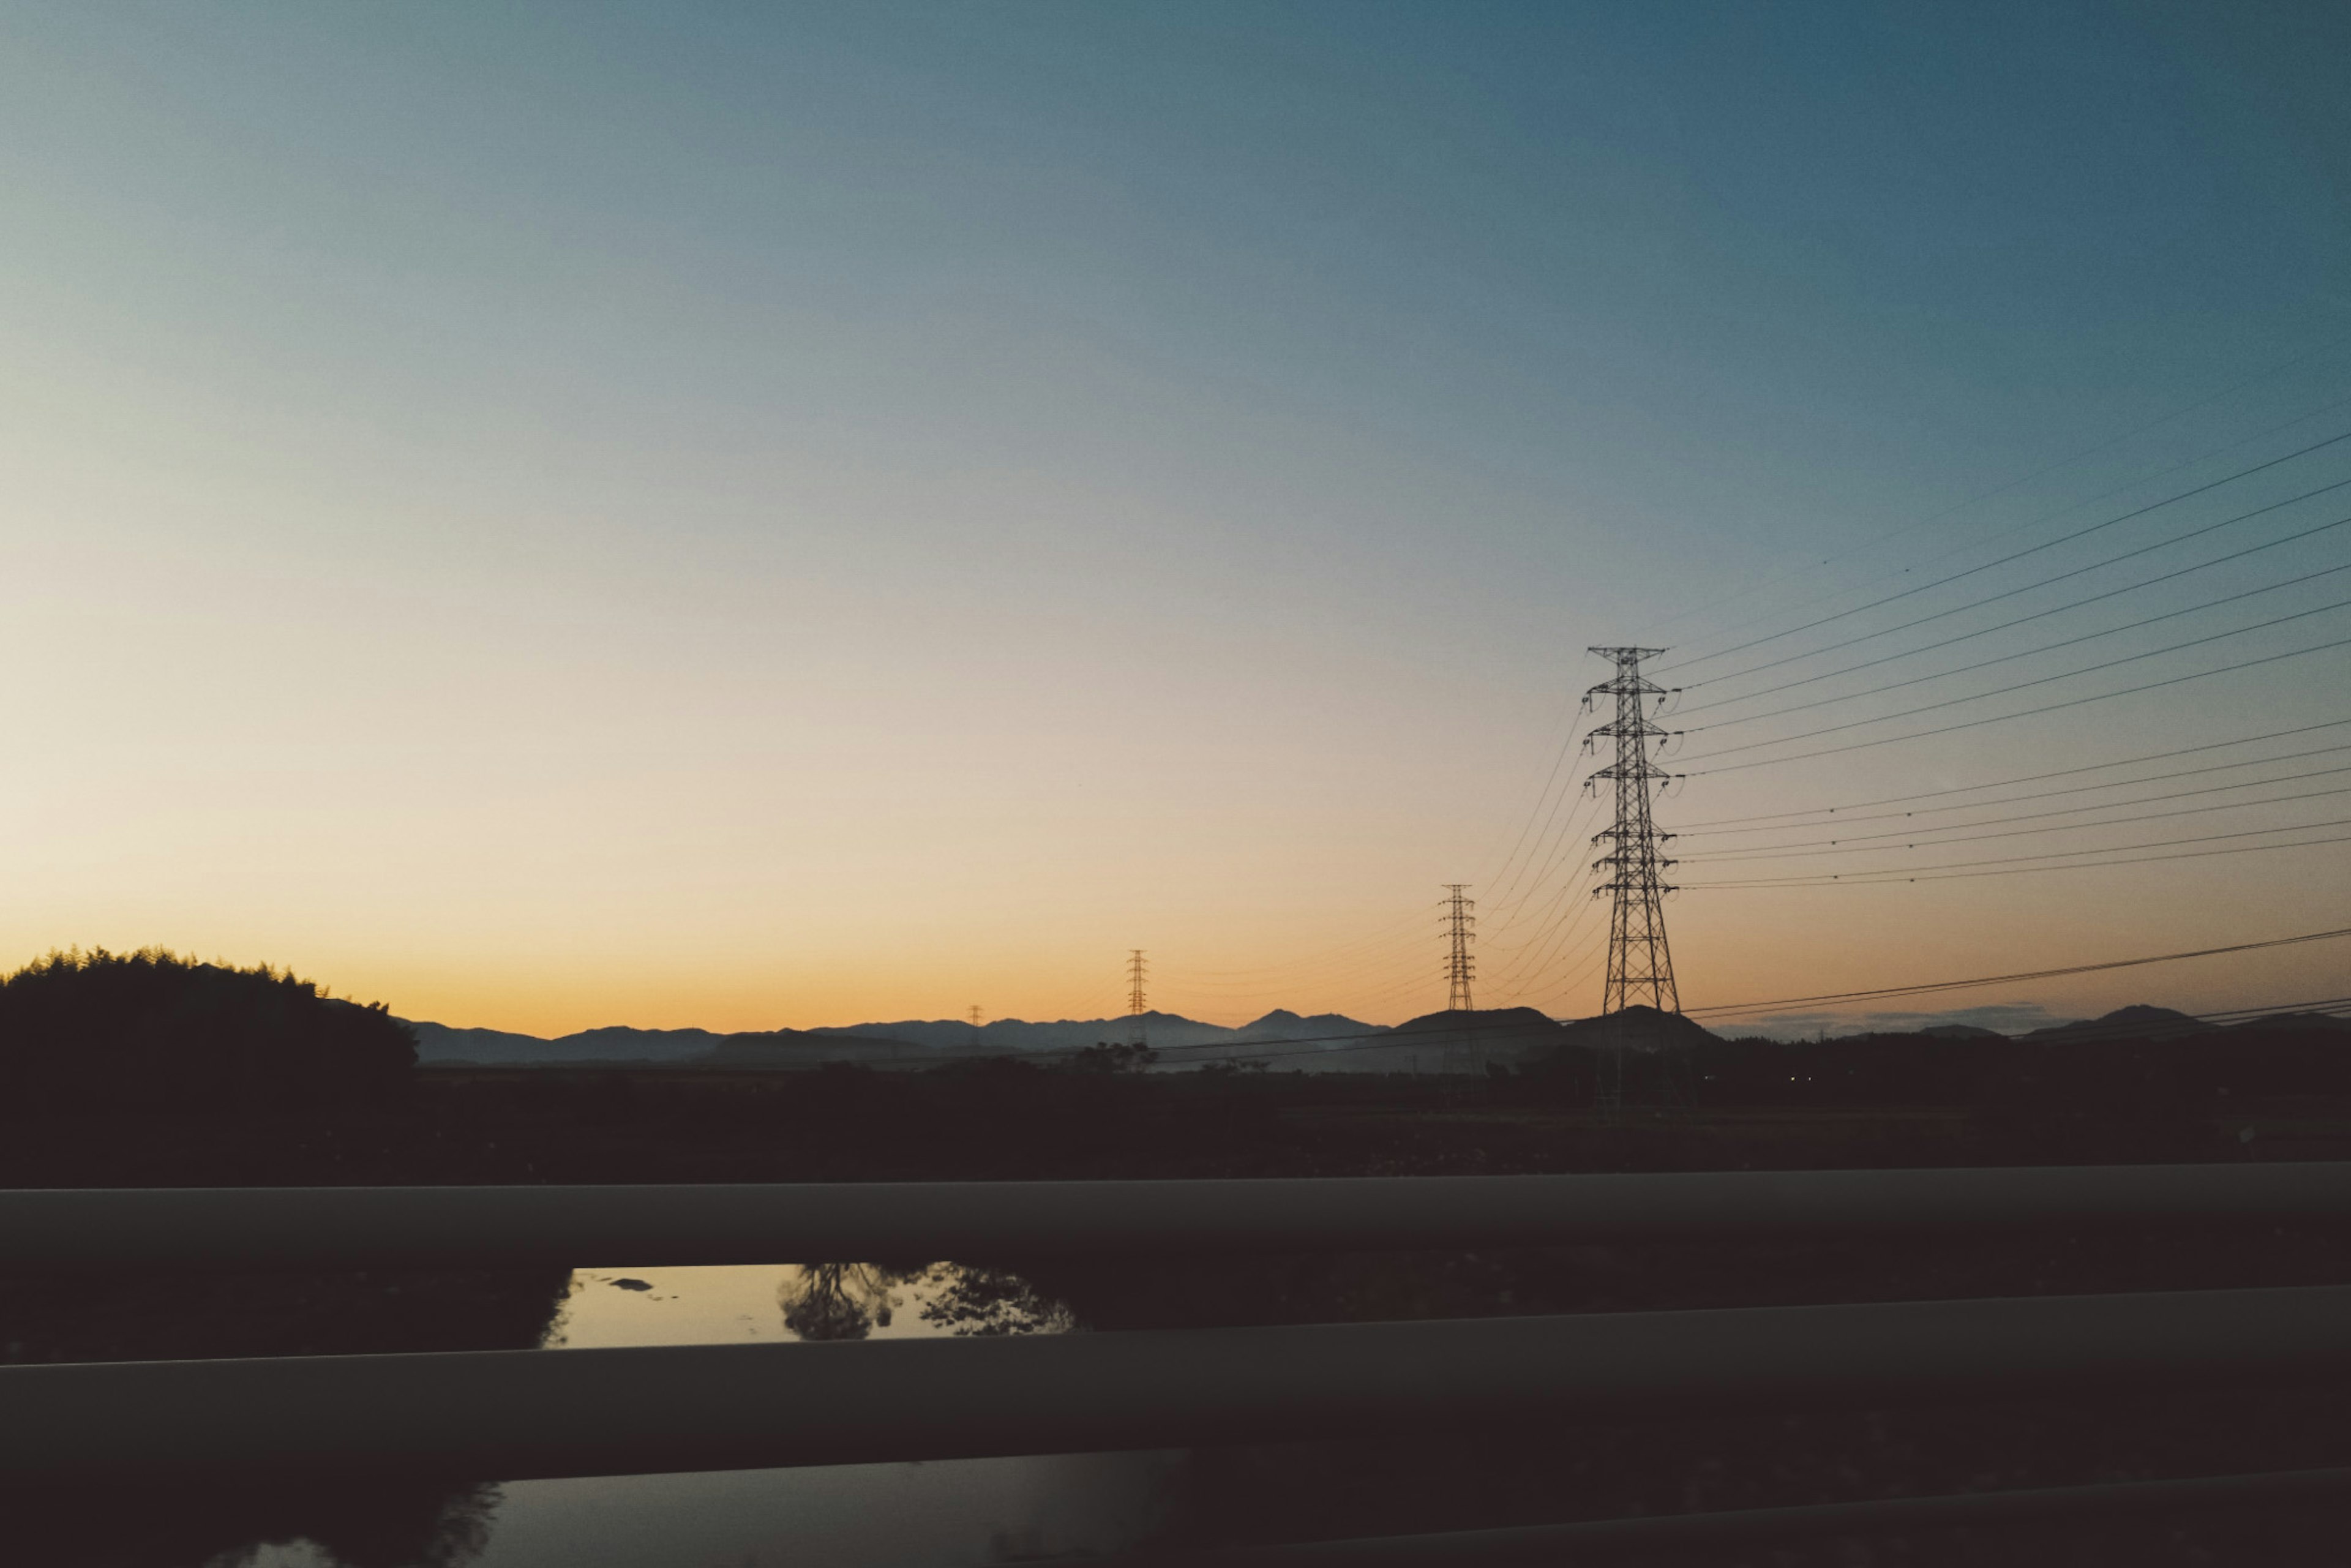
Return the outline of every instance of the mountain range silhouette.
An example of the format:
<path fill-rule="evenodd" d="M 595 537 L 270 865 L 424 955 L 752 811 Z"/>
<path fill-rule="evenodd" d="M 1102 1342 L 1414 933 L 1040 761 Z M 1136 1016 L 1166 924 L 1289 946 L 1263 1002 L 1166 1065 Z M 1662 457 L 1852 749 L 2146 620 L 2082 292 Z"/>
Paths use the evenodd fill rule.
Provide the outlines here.
<path fill-rule="evenodd" d="M 1102 1041 L 1123 1041 L 1134 1019 L 1120 1016 L 1091 1019 L 1029 1020 L 1008 1018 L 976 1026 L 965 1019 L 916 1019 L 861 1023 L 820 1030 L 721 1032 L 695 1029 L 597 1028 L 553 1038 L 409 1019 L 423 1063 L 528 1065 L 656 1063 L 790 1067 L 832 1061 L 909 1066 L 980 1056 L 1072 1052 Z M 1302 1015 L 1280 1008 L 1239 1027 L 1220 1026 L 1155 1010 L 1140 1017 L 1147 1042 L 1167 1061 L 1196 1062 L 1270 1055 L 1263 1048 L 1296 1041 L 1297 1050 L 1277 1058 L 1287 1067 L 1327 1055 L 1329 1067 L 1383 1071 L 1416 1070 L 1416 1055 L 1434 1070 L 1443 1052 L 1467 1032 L 1489 1053 L 1505 1061 L 1550 1051 L 1564 1038 L 1561 1026 L 1535 1009 L 1522 1008 L 1427 1014 L 1389 1028 L 1332 1013 Z"/>

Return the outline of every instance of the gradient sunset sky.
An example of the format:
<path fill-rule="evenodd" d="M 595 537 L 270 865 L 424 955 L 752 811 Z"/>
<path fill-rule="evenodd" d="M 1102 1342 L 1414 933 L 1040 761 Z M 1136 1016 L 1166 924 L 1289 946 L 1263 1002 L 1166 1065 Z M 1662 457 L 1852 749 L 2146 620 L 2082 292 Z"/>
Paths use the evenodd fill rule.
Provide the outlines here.
<path fill-rule="evenodd" d="M 0 11 L 0 637 L 13 681 L 0 797 L 0 960 L 93 944 L 277 962 L 407 1017 L 549 1033 L 608 1023 L 742 1029 L 946 1016 L 1092 1017 L 1121 1009 L 1126 950 L 1149 950 L 1158 1007 L 1229 1023 L 1279 1006 L 1390 1021 L 1438 1008 L 1437 884 L 1468 880 L 1487 915 L 1483 1001 L 1589 1014 L 1600 998 L 1570 855 L 1510 859 L 1536 824 L 1569 837 L 1545 790 L 1602 643 L 1665 644 L 1689 711 L 1750 666 L 1897 614 L 1738 646 L 2351 431 L 2351 9 L 2336 5 L 15 5 Z M 1667 827 L 2013 778 L 2351 718 L 2351 649 L 2345 576 L 2263 588 L 2351 559 L 2336 532 L 1848 684 L 1871 684 L 2180 609 L 2179 619 L 1943 683 L 1686 737 Z M 1869 887 L 1689 887 L 1668 908 L 1685 1003 L 1698 1006 L 2033 968 L 2351 926 L 2351 842 L 2283 852 Z M 2279 500 L 2275 514 L 2128 569 L 2148 575 L 2351 514 L 2346 442 L 1970 581 L 1988 592 Z M 1967 718 L 2289 652 L 2277 663 L 1953 735 L 1732 771 L 1720 751 L 2309 611 L 2304 618 L 1965 709 Z M 2203 1009 L 2351 993 L 2347 944 L 1938 998 L 2078 1014 L 2137 999 Z M 2268 816 L 2150 821 L 2138 841 L 2351 819 L 2341 780 Z"/>

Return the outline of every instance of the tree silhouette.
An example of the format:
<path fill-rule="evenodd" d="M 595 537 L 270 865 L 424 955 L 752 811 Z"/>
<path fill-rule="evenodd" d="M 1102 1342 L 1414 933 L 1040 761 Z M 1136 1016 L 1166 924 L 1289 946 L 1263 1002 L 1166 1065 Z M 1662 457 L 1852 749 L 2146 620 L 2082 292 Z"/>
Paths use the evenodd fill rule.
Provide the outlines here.
<path fill-rule="evenodd" d="M 0 979 L 0 1105 L 21 1115 L 47 1110 L 143 1105 L 163 1107 L 301 1106 L 381 1098 L 398 1091 L 414 1068 L 415 1045 L 412 1033 L 380 1004 L 362 1006 L 329 998 L 314 983 L 262 964 L 246 969 L 197 962 L 155 947 L 120 955 L 102 949 L 50 954 Z"/>

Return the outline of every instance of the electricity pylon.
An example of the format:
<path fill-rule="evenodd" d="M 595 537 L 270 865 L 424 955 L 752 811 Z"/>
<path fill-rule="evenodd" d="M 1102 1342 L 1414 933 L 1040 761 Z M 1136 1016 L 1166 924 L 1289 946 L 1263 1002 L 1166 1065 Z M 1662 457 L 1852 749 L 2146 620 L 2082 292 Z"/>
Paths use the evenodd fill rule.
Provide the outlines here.
<path fill-rule="evenodd" d="M 1448 953 L 1445 967 L 1448 986 L 1447 1012 L 1466 1015 L 1473 1010 L 1472 989 L 1475 959 L 1470 950 L 1474 938 L 1474 902 L 1465 895 L 1468 883 L 1443 884 L 1447 890 L 1446 913 L 1442 918 L 1448 936 Z M 1463 1019 L 1463 1025 L 1444 1054 L 1442 1071 L 1448 1080 L 1461 1074 L 1476 1075 L 1483 1071 L 1468 1019 Z"/>
<path fill-rule="evenodd" d="M 1147 969 L 1144 949 L 1135 949 L 1131 951 L 1126 969 L 1130 993 L 1128 1013 L 1127 1043 L 1138 1048 L 1147 1045 L 1146 1007 L 1144 984 Z"/>
<path fill-rule="evenodd" d="M 1665 650 L 1634 647 L 1593 647 L 1588 652 L 1613 661 L 1615 675 L 1588 690 L 1583 701 L 1588 712 L 1604 694 L 1614 697 L 1614 716 L 1586 734 L 1586 750 L 1603 737 L 1614 741 L 1614 759 L 1588 778 L 1587 789 L 1606 782 L 1614 787 L 1615 809 L 1613 824 L 1593 836 L 1593 842 L 1610 841 L 1611 852 L 1593 862 L 1593 870 L 1607 872 L 1609 879 L 1593 890 L 1613 899 L 1602 1015 L 1616 1015 L 1598 1092 L 1598 1109 L 1604 1117 L 1621 1112 L 1624 1093 L 1625 1010 L 1644 1004 L 1663 1014 L 1680 1012 L 1662 907 L 1664 895 L 1674 890 L 1660 874 L 1675 862 L 1660 854 L 1659 844 L 1674 836 L 1657 831 L 1650 811 L 1653 797 L 1673 776 L 1652 757 L 1669 734 L 1651 719 L 1651 703 L 1662 704 L 1667 689 L 1640 675 L 1640 662 Z"/>
<path fill-rule="evenodd" d="M 1589 689 L 1583 701 L 1588 711 L 1602 694 L 1614 696 L 1614 716 L 1586 734 L 1586 749 L 1600 738 L 1614 739 L 1615 758 L 1586 779 L 1587 789 L 1605 781 L 1614 788 L 1615 813 L 1613 824 L 1593 836 L 1593 843 L 1613 841 L 1611 852 L 1592 863 L 1610 874 L 1593 893 L 1613 898 L 1604 1015 L 1642 1002 L 1662 1012 L 1680 1012 L 1661 904 L 1666 894 L 1675 891 L 1660 876 L 1674 862 L 1660 855 L 1659 844 L 1674 836 L 1656 829 L 1651 813 L 1652 796 L 1674 775 L 1657 765 L 1650 754 L 1670 733 L 1652 721 L 1646 703 L 1663 700 L 1667 690 L 1639 674 L 1639 661 L 1665 650 L 1631 647 L 1594 647 L 1588 651 L 1614 662 L 1615 676 Z"/>
<path fill-rule="evenodd" d="M 1448 894 L 1446 922 L 1449 938 L 1449 952 L 1445 969 L 1448 982 L 1447 1011 L 1472 1011 L 1471 988 L 1474 976 L 1474 958 L 1470 951 L 1476 922 L 1473 913 L 1475 902 L 1464 896 L 1467 884 L 1444 884 Z"/>

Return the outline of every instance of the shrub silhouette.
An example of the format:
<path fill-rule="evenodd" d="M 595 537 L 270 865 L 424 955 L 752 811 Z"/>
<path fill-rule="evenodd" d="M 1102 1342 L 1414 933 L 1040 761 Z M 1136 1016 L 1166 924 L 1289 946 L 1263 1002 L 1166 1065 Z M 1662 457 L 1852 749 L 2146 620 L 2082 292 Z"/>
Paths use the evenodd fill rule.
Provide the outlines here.
<path fill-rule="evenodd" d="M 384 1098 L 403 1086 L 415 1062 L 413 1034 L 380 1004 L 365 1007 L 324 996 L 315 984 L 265 964 L 244 969 L 197 962 L 151 947 L 124 955 L 100 949 L 52 954 L 0 979 L 0 1106 L 16 1114 L 81 1108 L 309 1107 Z"/>

